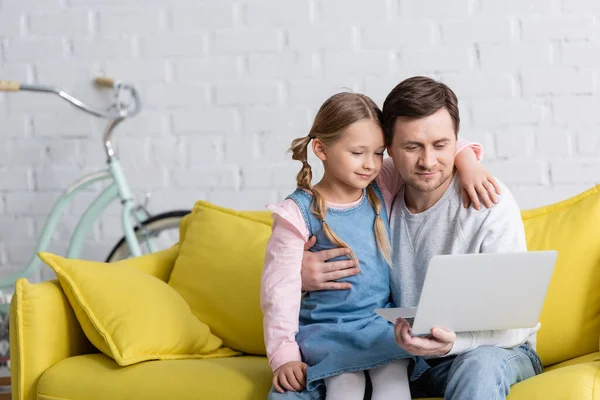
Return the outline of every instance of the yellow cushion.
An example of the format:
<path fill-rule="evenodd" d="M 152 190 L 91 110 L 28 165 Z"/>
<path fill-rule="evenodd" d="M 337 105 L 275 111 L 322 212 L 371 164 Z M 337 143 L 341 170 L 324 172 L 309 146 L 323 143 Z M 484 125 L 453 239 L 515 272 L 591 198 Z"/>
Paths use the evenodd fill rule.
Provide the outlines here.
<path fill-rule="evenodd" d="M 271 223 L 270 212 L 239 212 L 216 206 L 206 202 L 198 202 L 187 220 L 179 255 L 175 263 L 169 284 L 184 297 L 196 317 L 210 326 L 212 332 L 221 338 L 226 346 L 246 353 L 264 355 L 265 351 L 262 324 L 262 313 L 259 305 L 261 272 L 263 267 L 266 244 L 271 232 Z"/>
<path fill-rule="evenodd" d="M 101 354 L 96 354 L 70 358 L 61 361 L 51 368 L 43 375 L 37 388 L 38 400 L 107 400 L 134 400 L 138 399 L 153 400 L 195 400 L 199 399 L 214 400 L 265 400 L 271 386 L 272 374 L 266 358 L 254 356 L 197 360 L 175 360 L 141 363 L 124 368 L 119 367 L 113 360 Z"/>
<path fill-rule="evenodd" d="M 231 349 L 222 348 L 222 341 L 211 333 L 207 325 L 197 320 L 181 296 L 163 281 L 136 268 L 135 264 L 140 262 L 140 258 L 126 260 L 116 263 L 105 263 L 68 259 L 48 253 L 40 253 L 39 257 L 55 271 L 61 286 L 72 307 L 83 330 L 91 343 L 122 366 L 148 360 L 194 358 L 229 356 L 235 354 Z"/>
<path fill-rule="evenodd" d="M 590 353 L 598 351 L 600 324 L 600 185 L 578 195 L 557 204 L 522 212 L 529 250 L 543 250 L 554 249 L 558 251 L 558 258 L 541 315 L 542 328 L 538 334 L 537 350 L 544 364 L 549 365 Z"/>

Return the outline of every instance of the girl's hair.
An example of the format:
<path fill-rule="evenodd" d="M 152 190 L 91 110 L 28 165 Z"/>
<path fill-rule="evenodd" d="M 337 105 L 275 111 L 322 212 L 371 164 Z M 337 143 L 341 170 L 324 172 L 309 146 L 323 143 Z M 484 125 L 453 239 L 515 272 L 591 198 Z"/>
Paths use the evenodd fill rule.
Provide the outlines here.
<path fill-rule="evenodd" d="M 297 176 L 297 186 L 312 192 L 313 196 L 311 211 L 322 223 L 324 234 L 335 246 L 349 248 L 349 246 L 337 236 L 325 221 L 327 209 L 324 197 L 311 185 L 312 175 L 312 170 L 307 160 L 308 146 L 311 140 L 317 138 L 326 146 L 331 145 L 341 138 L 345 128 L 356 122 L 366 119 L 371 120 L 382 126 L 382 112 L 370 98 L 361 94 L 344 92 L 334 95 L 325 101 L 318 112 L 308 135 L 294 140 L 291 145 L 292 159 L 302 161 L 303 165 Z M 370 184 L 367 188 L 367 198 L 376 213 L 374 227 L 377 245 L 386 262 L 391 266 L 391 248 L 389 238 L 383 221 L 380 215 L 382 204 L 373 187 Z M 353 251 L 350 257 L 357 258 Z"/>

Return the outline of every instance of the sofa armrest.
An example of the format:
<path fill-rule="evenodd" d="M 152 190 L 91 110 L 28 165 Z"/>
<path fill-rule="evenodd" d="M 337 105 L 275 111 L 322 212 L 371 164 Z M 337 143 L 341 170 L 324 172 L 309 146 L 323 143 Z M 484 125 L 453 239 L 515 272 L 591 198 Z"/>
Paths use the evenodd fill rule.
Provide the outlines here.
<path fill-rule="evenodd" d="M 12 400 L 36 400 L 38 381 L 45 371 L 61 360 L 79 355 L 99 352 L 88 340 L 82 329 L 70 304 L 57 280 L 34 284 L 30 284 L 26 279 L 18 279 L 11 303 L 9 328 L 12 388 Z M 168 281 L 179 251 L 179 245 L 177 244 L 169 249 L 136 258 L 135 267 L 164 281 Z"/>
<path fill-rule="evenodd" d="M 60 360 L 79 355 L 97 352 L 87 339 L 62 289 L 56 280 L 31 285 L 26 279 L 19 279 L 16 284 L 15 292 L 11 301 L 9 333 L 10 341 L 12 392 L 12 400 L 37 400 L 37 386 L 39 379 L 44 372 Z"/>

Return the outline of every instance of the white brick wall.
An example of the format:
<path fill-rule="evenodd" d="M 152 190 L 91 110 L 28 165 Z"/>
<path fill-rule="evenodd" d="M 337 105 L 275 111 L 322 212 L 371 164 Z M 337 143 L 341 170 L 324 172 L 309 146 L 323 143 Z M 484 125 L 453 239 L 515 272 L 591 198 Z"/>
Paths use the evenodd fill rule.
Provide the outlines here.
<path fill-rule="evenodd" d="M 200 3 L 193 0 L 1 0 L 0 5 L 0 78 L 62 86 L 82 98 L 100 103 L 106 97 L 95 92 L 89 82 L 94 75 L 107 74 L 138 84 L 146 108 L 140 116 L 122 125 L 114 139 L 137 197 L 151 188 L 153 212 L 190 207 L 201 198 L 240 209 L 256 209 L 291 192 L 298 167 L 285 152 L 293 138 L 305 134 L 321 101 L 343 88 L 365 92 L 381 104 L 388 91 L 402 79 L 418 73 L 441 79 L 455 89 L 461 100 L 464 136 L 481 142 L 486 148 L 485 165 L 511 188 L 523 209 L 551 203 L 578 193 L 600 181 L 600 2 L 593 0 L 207 0 Z M 29 257 L 48 210 L 63 188 L 83 172 L 103 167 L 102 124 L 49 96 L 21 93 L 0 95 L 0 273 L 19 268 Z M 120 235 L 119 207 L 113 204 L 87 240 L 84 257 L 102 259 Z M 96 193 L 85 192 L 69 209 L 52 250 L 66 249 L 68 231 Z"/>

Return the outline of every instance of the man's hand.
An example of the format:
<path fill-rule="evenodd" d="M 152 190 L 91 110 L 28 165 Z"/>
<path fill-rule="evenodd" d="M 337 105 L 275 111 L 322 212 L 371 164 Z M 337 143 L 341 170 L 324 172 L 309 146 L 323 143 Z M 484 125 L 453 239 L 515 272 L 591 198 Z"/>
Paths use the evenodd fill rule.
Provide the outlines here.
<path fill-rule="evenodd" d="M 306 385 L 306 374 L 307 364 L 299 361 L 293 361 L 285 364 L 280 367 L 274 372 L 273 385 L 276 390 L 280 393 L 284 393 L 286 390 L 295 392 L 304 390 Z"/>
<path fill-rule="evenodd" d="M 333 258 L 350 254 L 350 250 L 345 248 L 338 248 L 316 252 L 307 251 L 316 243 L 316 237 L 312 236 L 306 244 L 301 267 L 302 287 L 302 291 L 333 290 L 342 290 L 352 288 L 350 283 L 334 282 L 340 279 L 358 274 L 359 270 L 357 260 L 345 260 L 330 262 L 325 262 Z"/>
<path fill-rule="evenodd" d="M 410 354 L 416 356 L 444 356 L 450 352 L 456 339 L 456 333 L 438 328 L 432 329 L 432 334 L 428 337 L 413 337 L 410 333 L 410 325 L 405 319 L 399 318 L 396 322 L 394 330 L 396 341 L 399 346 Z"/>

